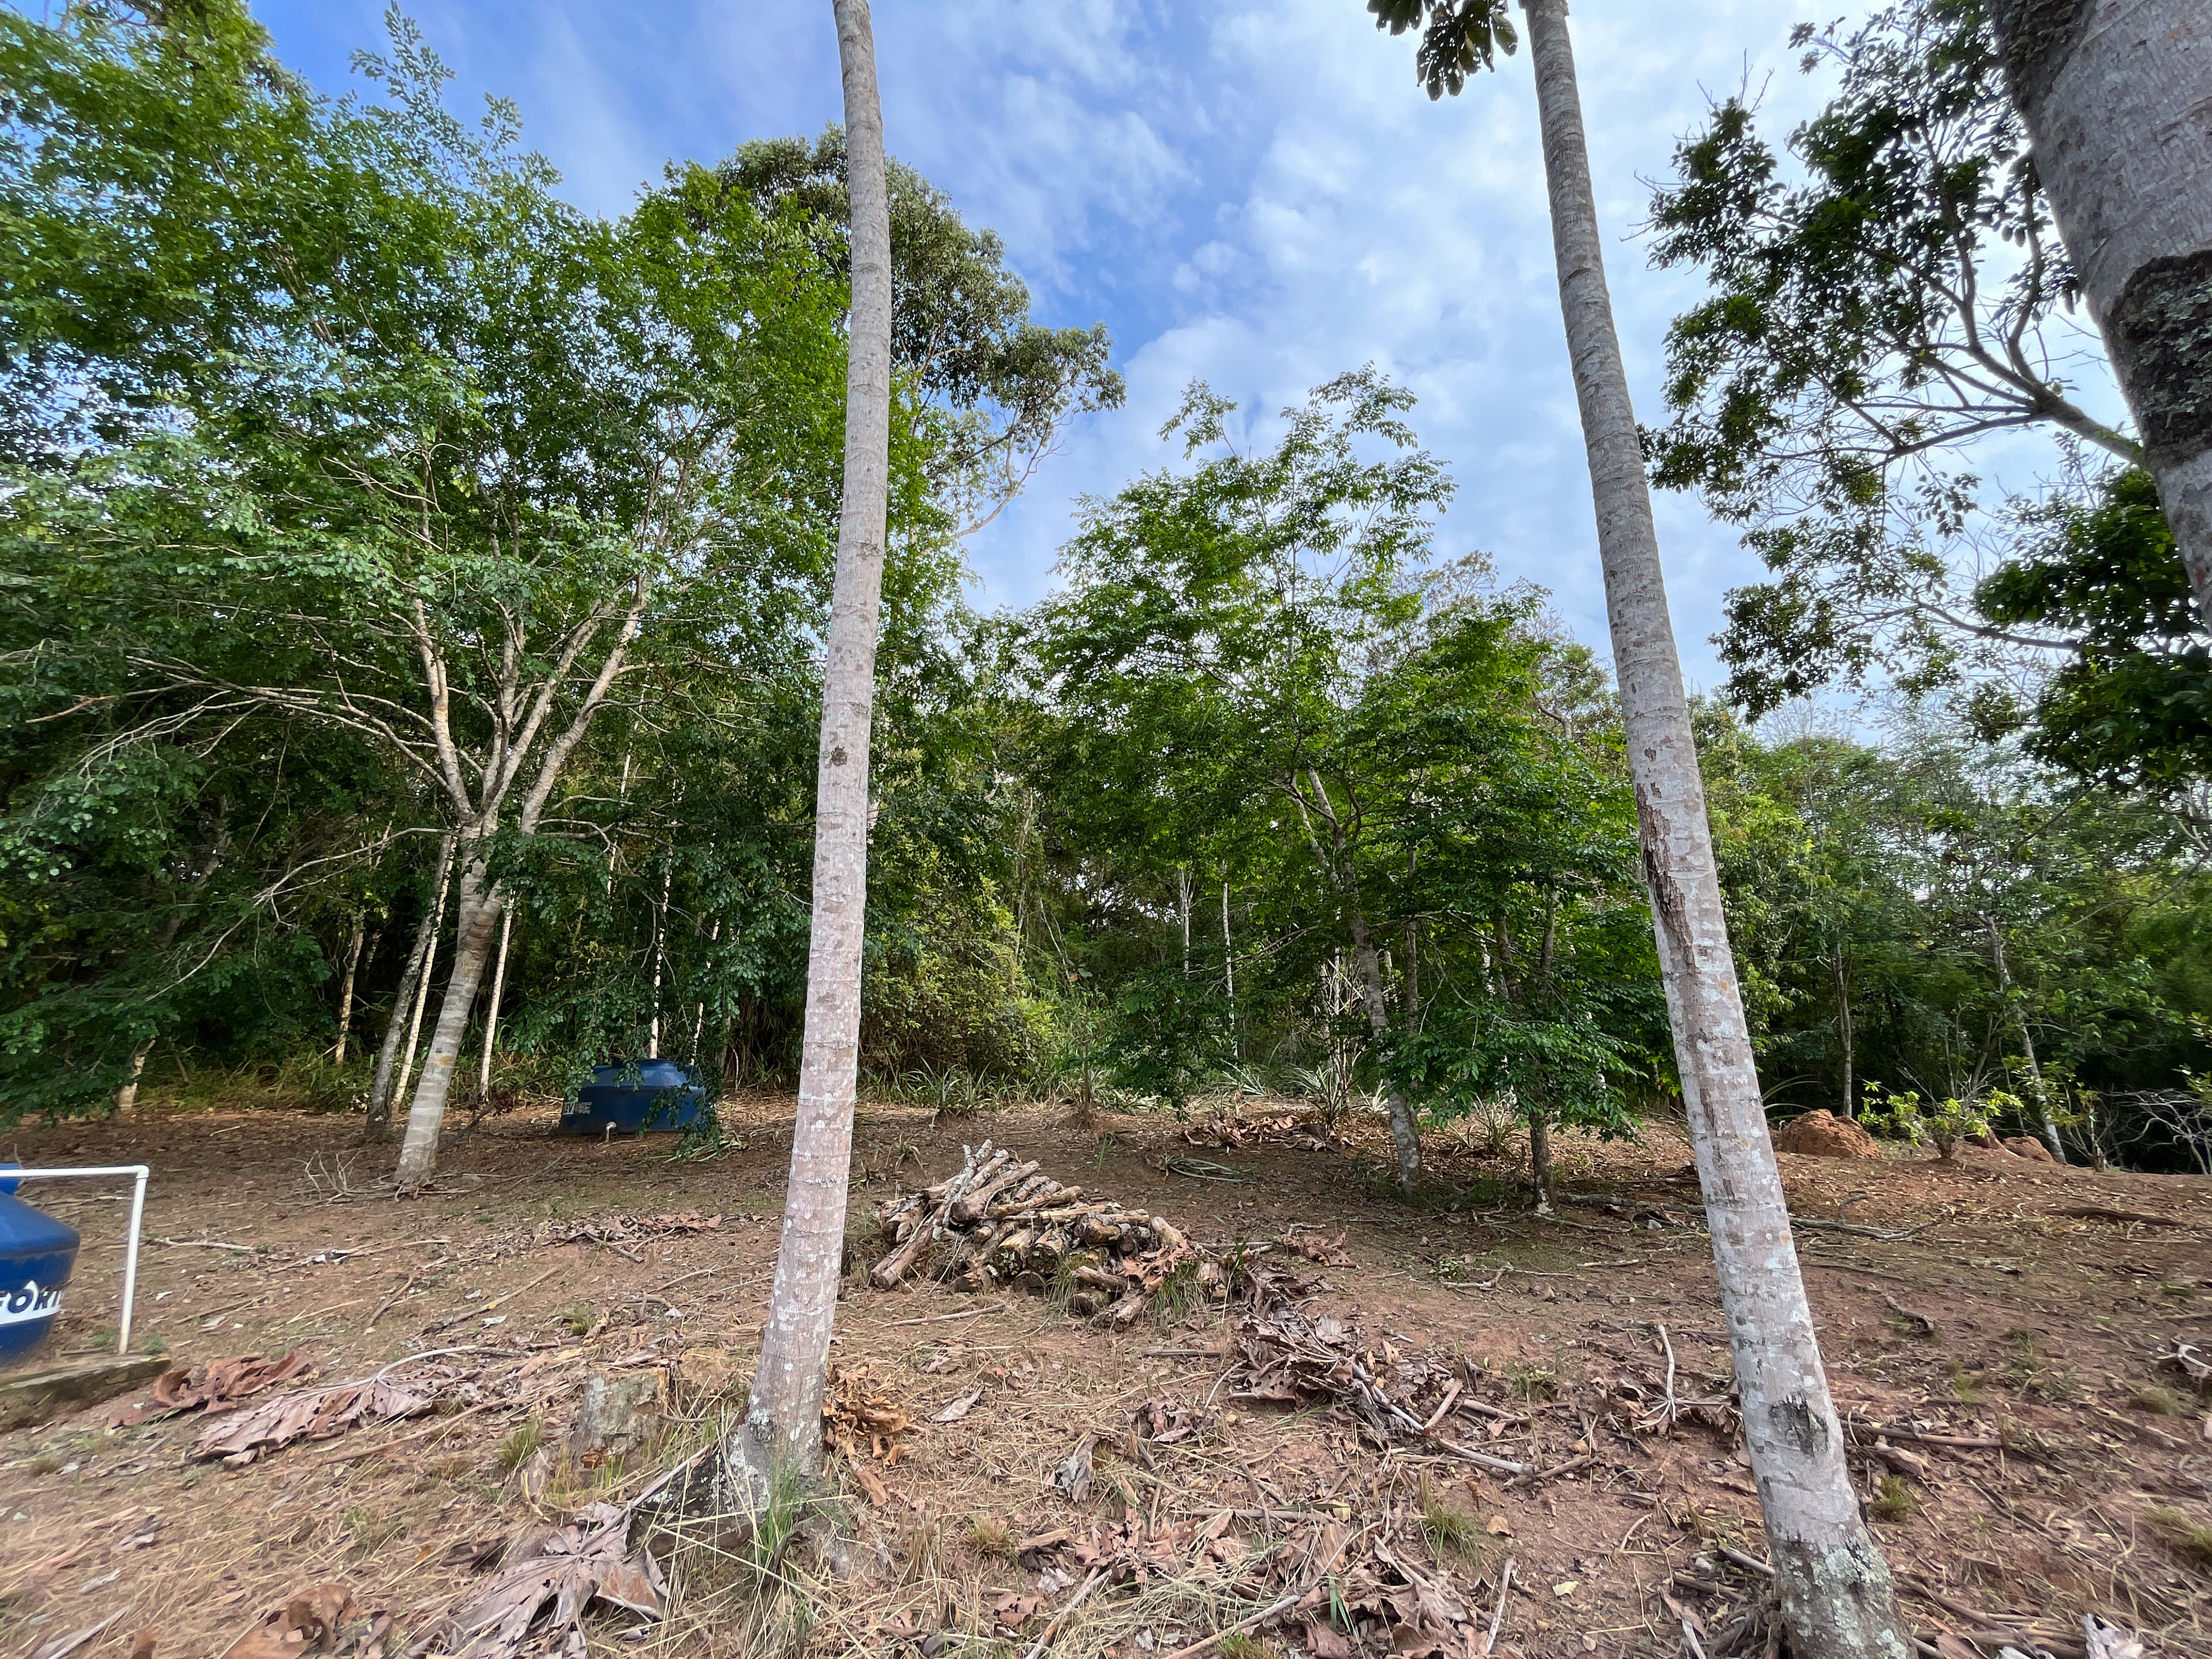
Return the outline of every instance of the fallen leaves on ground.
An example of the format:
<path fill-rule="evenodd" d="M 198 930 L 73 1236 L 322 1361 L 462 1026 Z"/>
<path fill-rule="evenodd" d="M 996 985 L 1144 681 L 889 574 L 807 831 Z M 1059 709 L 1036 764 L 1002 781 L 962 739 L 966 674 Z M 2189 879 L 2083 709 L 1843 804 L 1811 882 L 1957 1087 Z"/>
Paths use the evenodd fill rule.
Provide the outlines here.
<path fill-rule="evenodd" d="M 388 1613 L 363 1613 L 347 1586 L 334 1582 L 303 1587 L 269 1610 L 226 1650 L 225 1659 L 305 1659 L 306 1656 L 345 1655 L 367 1659 L 385 1654 L 392 1623 Z"/>
<path fill-rule="evenodd" d="M 313 1359 L 294 1349 L 273 1360 L 257 1354 L 225 1357 L 165 1371 L 154 1382 L 149 1398 L 129 1402 L 115 1411 L 108 1426 L 124 1427 L 198 1408 L 210 1413 L 226 1409 L 270 1388 L 311 1375 L 315 1368 Z"/>
<path fill-rule="evenodd" d="M 1342 1520 L 1316 1516 L 1265 1540 L 1236 1536 L 1233 1512 L 1224 1510 L 1209 1520 L 1183 1519 L 1149 1525 L 1144 1516 L 1096 1524 L 1089 1534 L 1059 1545 L 1079 1574 L 1115 1585 L 1186 1580 L 1199 1573 L 1239 1596 L 1281 1604 L 1270 1622 L 1293 1634 L 1310 1653 L 1348 1659 L 1355 1653 L 1389 1653 L 1401 1659 L 1461 1659 L 1486 1652 L 1478 1591 L 1494 1602 L 1502 1572 L 1471 1586 L 1455 1583 L 1449 1568 L 1421 1560 L 1408 1545 L 1397 1546 Z M 1034 1597 L 1008 1595 L 994 1607 L 994 1616 L 1004 1628 L 1019 1627 L 1011 1613 L 1034 1614 Z M 1039 1595 L 1053 1595 L 1073 1579 L 1049 1571 L 1038 1580 Z"/>
<path fill-rule="evenodd" d="M 594 1604 L 603 1604 L 659 1619 L 664 1611 L 665 1584 L 656 1563 L 643 1551 L 633 1554 L 627 1547 L 628 1513 L 615 1506 L 600 1503 L 544 1539 L 534 1549 L 497 1570 L 492 1580 L 447 1615 L 433 1634 L 443 1651 L 466 1659 L 522 1659 L 522 1656 L 585 1652 L 580 1618 Z"/>
<path fill-rule="evenodd" d="M 243 1467 L 264 1454 L 299 1441 L 332 1438 L 361 1424 L 398 1419 L 425 1412 L 452 1383 L 450 1374 L 416 1370 L 402 1380 L 377 1376 L 363 1381 L 285 1393 L 212 1423 L 202 1430 L 191 1451 L 195 1458 L 222 1457 L 228 1467 Z"/>
<path fill-rule="evenodd" d="M 1196 1407 L 1163 1397 L 1148 1400 L 1130 1413 L 1130 1420 L 1140 1437 L 1156 1445 L 1165 1446 L 1188 1439 L 1212 1426 L 1217 1414 L 1201 1406 Z"/>
<path fill-rule="evenodd" d="M 871 1455 L 893 1467 L 908 1449 L 898 1441 L 915 1428 L 915 1417 L 881 1392 L 882 1379 L 874 1375 L 866 1363 L 831 1366 L 823 1403 L 824 1443 L 857 1464 L 862 1455 Z"/>
<path fill-rule="evenodd" d="M 932 1416 L 930 1420 L 935 1424 L 950 1424 L 958 1421 L 968 1415 L 982 1397 L 983 1390 L 979 1388 L 953 1400 Z"/>

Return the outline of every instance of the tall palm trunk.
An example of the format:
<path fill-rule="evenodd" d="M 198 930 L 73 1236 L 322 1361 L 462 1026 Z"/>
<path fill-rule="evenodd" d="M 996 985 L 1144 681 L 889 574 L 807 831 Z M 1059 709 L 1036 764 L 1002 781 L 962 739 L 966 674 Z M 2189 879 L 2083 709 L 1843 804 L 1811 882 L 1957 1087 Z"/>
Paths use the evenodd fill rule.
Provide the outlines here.
<path fill-rule="evenodd" d="M 716 1500 L 726 1511 L 762 1491 L 761 1476 L 778 1465 L 811 1471 L 820 1462 L 821 1405 L 843 1248 L 857 1067 L 868 824 L 868 781 L 875 659 L 886 526 L 892 281 L 884 149 L 870 14 L 867 0 L 834 0 L 846 110 L 852 280 L 842 507 L 832 613 L 828 633 L 819 753 L 810 960 L 796 1128 L 775 1282 L 746 1419 L 722 1444 Z"/>
<path fill-rule="evenodd" d="M 483 859 L 471 854 L 463 867 L 459 882 L 455 956 L 426 1060 L 411 1102 L 397 1173 L 399 1190 L 404 1194 L 420 1188 L 434 1172 L 444 1112 L 475 1000 L 503 908 L 503 898 L 495 884 L 487 885 Z"/>
<path fill-rule="evenodd" d="M 2212 26 L 2203 0 L 1996 0 L 1992 18 L 2011 89 L 2032 139 L 2034 163 L 2091 314 L 2101 330 L 2203 613 L 2212 623 Z"/>
<path fill-rule="evenodd" d="M 1724 918 L 1700 775 L 1667 603 L 1647 482 L 1606 284 L 1564 0 L 1523 0 L 1537 86 L 1561 300 L 1592 478 L 1601 556 L 1648 884 L 1683 1094 L 1712 1236 L 1723 1309 L 1732 1336 L 1743 1419 L 1785 1618 L 1802 1659 L 1902 1659 L 1906 1653 L 1887 1567 L 1860 1516 L 1796 1260 L 1787 1209 L 1768 1133 Z"/>

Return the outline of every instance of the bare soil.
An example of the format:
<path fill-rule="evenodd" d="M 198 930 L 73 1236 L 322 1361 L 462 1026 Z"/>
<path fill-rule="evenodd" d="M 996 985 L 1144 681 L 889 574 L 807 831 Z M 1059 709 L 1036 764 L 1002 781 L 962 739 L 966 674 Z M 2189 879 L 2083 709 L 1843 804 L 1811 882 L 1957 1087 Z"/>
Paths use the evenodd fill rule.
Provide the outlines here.
<path fill-rule="evenodd" d="M 991 1137 L 1092 1192 L 1155 1211 L 1216 1248 L 1320 1227 L 1352 1260 L 1323 1270 L 1329 1308 L 1406 1349 L 1448 1348 L 1474 1366 L 1486 1399 L 1528 1416 L 1485 1446 L 1559 1475 L 1517 1486 L 1427 1449 L 1375 1449 L 1331 1409 L 1238 1406 L 1194 1438 L 1153 1449 L 1127 1433 L 1139 1403 L 1206 1404 L 1234 1315 L 1213 1307 L 1115 1335 L 1023 1294 L 960 1295 L 925 1279 L 884 1293 L 848 1279 L 836 1352 L 922 1423 L 862 1480 L 841 1461 L 838 1575 L 804 1585 L 809 1653 L 886 1654 L 918 1632 L 962 1632 L 931 1651 L 1024 1653 L 1068 1595 L 1052 1552 L 1014 1557 L 1016 1540 L 1121 1522 L 1172 1542 L 1177 1525 L 1235 1510 L 1234 1535 L 1256 1540 L 1302 1512 L 1341 1516 L 1472 1591 L 1516 1563 L 1499 1644 L 1523 1657 L 1682 1653 L 1679 1608 L 1714 1631 L 1762 1590 L 1729 1554 L 1765 1555 L 1741 1438 L 1725 1411 L 1656 1433 L 1638 1425 L 1672 1341 L 1681 1398 L 1725 1396 L 1729 1361 L 1685 1145 L 1663 1124 L 1632 1146 L 1565 1140 L 1562 1185 L 1584 1200 L 1539 1220 L 1516 1184 L 1515 1148 L 1432 1143 L 1436 1191 L 1407 1203 L 1382 1184 L 1382 1135 L 1364 1125 L 1338 1147 L 1194 1144 L 1170 1118 L 1123 1118 L 1081 1132 L 1041 1107 L 957 1119 L 872 1103 L 856 1133 L 853 1202 L 861 1267 L 875 1256 L 867 1206 L 957 1168 L 963 1145 Z M 464 1549 L 538 1529 L 592 1497 L 620 1502 L 720 1425 L 750 1368 L 770 1285 L 788 1151 L 789 1102 L 757 1098 L 728 1115 L 744 1145 L 708 1163 L 670 1162 L 670 1139 L 562 1139 L 541 1106 L 461 1136 L 431 1194 L 403 1206 L 379 1190 L 392 1151 L 362 1144 L 358 1121 L 287 1112 L 170 1115 L 18 1131 L 6 1150 L 26 1163 L 150 1163 L 137 1325 L 178 1362 L 301 1349 L 335 1382 L 436 1348 L 489 1376 L 529 1364 L 544 1385 L 513 1403 L 364 1427 L 234 1469 L 189 1456 L 198 1414 L 113 1426 L 120 1401 L 0 1437 L 0 1649 L 24 1652 L 117 1613 L 83 1656 L 123 1655 L 143 1629 L 162 1659 L 216 1654 L 266 1607 L 305 1585 L 336 1580 L 411 1633 L 476 1583 Z M 1838 1405 L 1911 1456 L 1863 1459 L 1871 1514 L 1926 1639 L 1994 1630 L 2063 1632 L 2093 1610 L 2142 1632 L 2152 1652 L 2212 1654 L 2205 1622 L 2212 1528 L 2212 1415 L 2162 1355 L 2212 1335 L 2212 1181 L 2040 1165 L 1997 1152 L 1956 1158 L 1782 1159 L 1795 1213 L 1867 1230 L 1804 1232 L 1805 1271 Z M 623 1362 L 670 1370 L 679 1406 L 652 1447 L 560 1474 L 532 1504 L 505 1473 L 536 1433 L 558 1445 L 589 1374 Z M 1056 1654 L 1166 1655 L 1255 1609 L 1163 1558 L 1151 1578 L 1103 1590 L 1055 1635 Z M 86 1234 L 54 1359 L 111 1345 L 122 1259 L 120 1200 L 81 1190 L 39 1195 Z M 738 1654 L 766 1639 L 700 1580 L 665 1626 L 595 1619 L 593 1650 Z M 693 1212 L 722 1218 L 713 1230 L 544 1246 L 566 1223 Z M 1086 1431 L 1102 1435 L 1090 1494 L 1072 1505 L 1050 1477 Z M 1037 1595 L 1042 1611 L 1017 1633 L 994 1624 L 1009 1595 Z M 1241 1652 L 1304 1652 L 1295 1624 Z M 979 1388 L 981 1400 L 955 1422 L 927 1419 Z"/>

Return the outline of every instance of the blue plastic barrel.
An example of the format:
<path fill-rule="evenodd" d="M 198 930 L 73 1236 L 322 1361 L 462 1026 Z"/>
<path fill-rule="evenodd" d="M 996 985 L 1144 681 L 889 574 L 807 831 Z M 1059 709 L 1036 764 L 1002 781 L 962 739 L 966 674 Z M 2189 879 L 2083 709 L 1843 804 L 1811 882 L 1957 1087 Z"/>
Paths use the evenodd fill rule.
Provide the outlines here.
<path fill-rule="evenodd" d="M 678 1131 L 696 1123 L 708 1094 L 695 1070 L 672 1060 L 657 1059 L 637 1061 L 634 1071 L 627 1062 L 594 1066 L 592 1081 L 579 1089 L 577 1102 L 565 1107 L 559 1127 L 567 1133 L 602 1134 L 611 1128 L 619 1132 Z"/>
<path fill-rule="evenodd" d="M 81 1240 L 77 1230 L 13 1196 L 0 1194 L 0 1365 L 26 1359 L 47 1338 L 58 1314 Z"/>

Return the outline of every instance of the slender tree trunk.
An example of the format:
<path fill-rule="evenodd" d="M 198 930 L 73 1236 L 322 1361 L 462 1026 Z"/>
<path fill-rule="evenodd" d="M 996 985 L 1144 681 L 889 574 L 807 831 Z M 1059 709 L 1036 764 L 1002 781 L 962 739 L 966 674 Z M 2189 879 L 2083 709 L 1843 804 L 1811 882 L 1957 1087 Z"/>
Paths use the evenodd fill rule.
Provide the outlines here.
<path fill-rule="evenodd" d="M 478 1096 L 480 1101 L 489 1097 L 496 1032 L 511 942 L 514 911 L 502 906 L 499 945 L 492 988 L 487 1009 L 479 1066 Z"/>
<path fill-rule="evenodd" d="M 1547 1109 L 1540 1097 L 1532 1095 L 1526 1100 L 1524 1108 L 1529 1132 L 1532 1182 L 1537 1201 L 1534 1212 L 1539 1215 L 1551 1215 L 1553 1208 L 1553 1191 L 1551 1132 Z"/>
<path fill-rule="evenodd" d="M 1842 1115 L 1848 1120 L 1856 1119 L 1855 1033 L 1850 1005 L 1848 968 L 1841 945 L 1838 945 L 1833 967 L 1838 1004 L 1838 1026 L 1842 1060 Z"/>
<path fill-rule="evenodd" d="M 1371 1032 L 1379 1047 L 1388 1042 L 1389 1028 L 1380 961 L 1370 924 L 1359 901 L 1356 884 L 1348 883 L 1346 890 L 1347 921 L 1353 938 L 1353 968 Z M 1417 1184 L 1422 1173 L 1422 1155 L 1418 1126 L 1413 1109 L 1399 1091 L 1392 1088 L 1387 1097 L 1387 1109 L 1396 1158 L 1398 1186 L 1403 1190 Z"/>
<path fill-rule="evenodd" d="M 364 915 L 357 914 L 354 921 L 343 980 L 337 1021 L 338 1030 L 332 1055 L 333 1065 L 343 1066 L 345 1061 L 358 966 L 363 954 L 366 934 Z"/>
<path fill-rule="evenodd" d="M 410 1010 L 417 1002 L 417 987 L 433 951 L 454 845 L 451 834 L 441 837 L 434 889 L 437 899 L 425 910 L 400 981 L 374 1066 L 368 1109 L 368 1132 L 369 1139 L 381 1140 L 388 1132 L 391 1103 L 395 1095 L 396 1066 Z"/>
<path fill-rule="evenodd" d="M 866 0 L 834 0 L 846 110 L 852 280 L 842 504 L 833 608 L 827 640 L 819 757 L 811 945 L 800 1081 L 791 1166 L 774 1287 L 746 1419 L 723 1441 L 714 1494 L 724 1512 L 757 1501 L 767 1473 L 778 1465 L 811 1472 L 819 1465 L 822 1399 L 843 1249 L 857 1069 L 869 807 L 868 779 L 875 662 L 886 525 L 892 290 L 885 157 L 870 12 Z"/>
<path fill-rule="evenodd" d="M 1905 1659 L 1908 1654 L 1887 1567 L 1860 1514 L 1794 1248 L 1789 1215 L 1768 1133 L 1722 905 L 1700 775 L 1670 621 L 1643 459 L 1607 289 L 1564 0 L 1523 0 L 1537 86 L 1563 311 L 1589 462 L 1610 626 L 1655 929 L 1688 1120 L 1713 1240 L 1721 1301 L 1732 1340 L 1745 1429 L 1785 1620 L 1802 1659 Z"/>
<path fill-rule="evenodd" d="M 1221 914 L 1223 934 L 1225 993 L 1232 1040 L 1232 1052 L 1242 1055 L 1237 1041 L 1236 993 L 1229 884 L 1224 880 L 1221 890 Z"/>
<path fill-rule="evenodd" d="M 416 982 L 414 1005 L 410 1020 L 405 1046 L 398 1065 L 396 1084 L 392 1097 L 394 1101 L 409 1094 L 422 1024 L 434 975 L 434 966 L 449 887 L 441 882 L 433 911 L 422 968 Z"/>
<path fill-rule="evenodd" d="M 2090 312 L 2102 332 L 2203 616 L 2212 623 L 2212 22 L 2203 0 L 1996 0 L 1992 18 L 2011 89 L 2032 139 L 2034 164 Z"/>
<path fill-rule="evenodd" d="M 663 890 L 656 913 L 653 947 L 652 1002 L 648 1041 L 648 1058 L 660 1058 L 661 1004 L 665 956 L 666 919 L 672 876 L 672 864 L 664 866 Z"/>
<path fill-rule="evenodd" d="M 1177 871 L 1177 888 L 1182 933 L 1182 971 L 1187 978 L 1190 971 L 1191 933 L 1194 889 L 1193 878 L 1188 867 L 1179 867 Z"/>
<path fill-rule="evenodd" d="M 1980 917 L 1989 938 L 1999 988 L 2022 1048 L 2025 1065 L 2029 1075 L 2031 1096 L 2038 1117 L 2039 1133 L 2057 1163 L 2068 1163 L 2021 1000 L 2015 997 L 2001 931 L 1993 915 L 1984 912 Z"/>
<path fill-rule="evenodd" d="M 404 1195 L 420 1188 L 434 1171 L 443 1116 L 481 979 L 504 906 L 496 885 L 485 885 L 485 867 L 482 859 L 471 857 L 461 871 L 457 903 L 458 924 L 454 960 L 421 1078 L 411 1102 L 397 1173 L 399 1189 Z"/>

